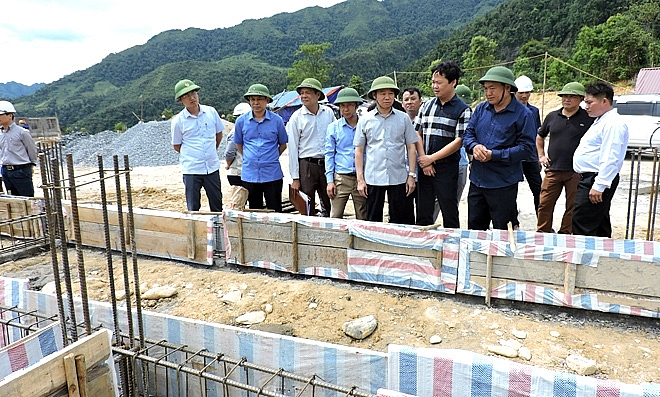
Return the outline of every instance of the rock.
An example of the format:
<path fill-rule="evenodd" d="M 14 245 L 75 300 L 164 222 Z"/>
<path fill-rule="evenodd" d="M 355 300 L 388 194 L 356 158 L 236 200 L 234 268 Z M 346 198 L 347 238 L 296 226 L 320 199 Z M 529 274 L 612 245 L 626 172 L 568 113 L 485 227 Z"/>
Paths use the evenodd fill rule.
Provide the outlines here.
<path fill-rule="evenodd" d="M 526 339 L 527 335 L 528 334 L 524 331 L 518 330 L 513 330 L 511 331 L 512 335 L 519 339 Z"/>
<path fill-rule="evenodd" d="M 53 295 L 57 294 L 56 293 L 56 285 L 55 281 L 52 281 L 47 283 L 42 287 L 41 292 L 42 292 Z"/>
<path fill-rule="evenodd" d="M 312 303 L 309 303 L 308 308 L 310 309 L 314 309 L 318 307 L 318 303 L 314 302 L 310 302 Z"/>
<path fill-rule="evenodd" d="M 140 294 L 144 294 L 148 289 L 148 284 L 145 282 L 141 283 L 140 284 L 140 289 L 139 287 Z"/>
<path fill-rule="evenodd" d="M 437 322 L 441 321 L 442 317 L 440 310 L 435 306 L 430 306 L 425 310 L 424 315 L 430 320 Z"/>
<path fill-rule="evenodd" d="M 522 358 L 527 361 L 530 361 L 532 356 L 530 349 L 524 346 L 523 346 L 519 349 L 518 350 L 518 355 L 521 359 Z"/>
<path fill-rule="evenodd" d="M 351 321 L 343 323 L 342 329 L 345 334 L 354 339 L 361 340 L 365 339 L 372 334 L 375 330 L 377 326 L 377 321 L 374 315 L 371 315 Z"/>
<path fill-rule="evenodd" d="M 495 330 L 494 332 L 497 336 L 501 336 L 500 337 L 504 335 L 504 333 L 503 332 L 499 330 Z"/>
<path fill-rule="evenodd" d="M 126 291 L 124 290 L 117 290 L 115 296 L 116 300 L 119 301 L 124 300 L 126 297 Z"/>
<path fill-rule="evenodd" d="M 168 298 L 177 295 L 178 291 L 174 288 L 169 286 L 158 286 L 147 291 L 142 295 L 142 299 L 149 300 L 156 300 L 164 298 Z"/>
<path fill-rule="evenodd" d="M 507 340 L 501 340 L 499 341 L 500 345 L 510 347 L 516 350 L 517 352 L 522 346 L 522 344 L 518 341 L 514 339 L 509 339 Z"/>
<path fill-rule="evenodd" d="M 586 376 L 595 374 L 597 370 L 596 361 L 577 355 L 569 355 L 566 359 L 566 363 L 569 368 L 575 372 L 580 375 L 586 375 Z"/>
<path fill-rule="evenodd" d="M 438 335 L 433 335 L 432 337 L 431 335 L 429 342 L 432 344 L 438 344 L 442 342 L 442 338 Z"/>
<path fill-rule="evenodd" d="M 239 290 L 234 290 L 222 296 L 221 301 L 224 303 L 230 303 L 235 304 L 239 302 L 241 300 L 242 296 L 242 292 Z"/>
<path fill-rule="evenodd" d="M 492 353 L 506 357 L 513 358 L 517 357 L 519 352 L 515 349 L 507 346 L 494 345 L 490 345 L 492 346 L 488 346 L 487 350 Z"/>
<path fill-rule="evenodd" d="M 266 317 L 266 313 L 263 311 L 252 311 L 254 312 L 249 312 L 237 317 L 235 321 L 240 324 L 245 325 L 257 324 L 265 321 Z"/>
<path fill-rule="evenodd" d="M 554 331 L 550 331 L 550 336 L 557 338 L 560 336 L 560 333 L 556 331 L 552 330 Z"/>
<path fill-rule="evenodd" d="M 489 329 L 494 330 L 499 328 L 499 325 L 497 323 L 493 323 L 493 324 L 489 326 Z"/>
<path fill-rule="evenodd" d="M 269 314 L 273 312 L 273 305 L 269 303 L 267 303 L 263 305 L 263 309 L 265 313 Z"/>

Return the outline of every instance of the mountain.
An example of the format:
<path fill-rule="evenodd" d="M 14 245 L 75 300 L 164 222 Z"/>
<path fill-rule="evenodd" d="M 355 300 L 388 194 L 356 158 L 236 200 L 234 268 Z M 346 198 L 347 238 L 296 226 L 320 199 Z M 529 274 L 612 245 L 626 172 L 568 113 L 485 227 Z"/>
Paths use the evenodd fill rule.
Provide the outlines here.
<path fill-rule="evenodd" d="M 11 100 L 23 96 L 30 95 L 34 93 L 38 90 L 46 85 L 45 83 L 39 83 L 33 84 L 29 86 L 23 84 L 17 83 L 12 81 L 7 83 L 0 83 L 0 99 L 6 99 Z"/>
<path fill-rule="evenodd" d="M 36 116 L 58 114 L 61 125 L 87 129 L 92 132 L 111 128 L 118 122 L 132 124 L 141 113 L 145 119 L 159 118 L 165 108 L 178 112 L 183 107 L 173 100 L 173 86 L 180 78 L 190 78 L 203 88 L 200 93 L 202 102 L 216 107 L 220 113 L 229 113 L 250 84 L 258 82 L 266 83 L 274 94 L 287 86 L 286 75 L 301 44 L 327 42 L 333 44 L 326 54 L 335 66 L 331 84 L 347 84 L 352 75 L 358 75 L 366 82 L 380 75 L 403 69 L 433 49 L 437 41 L 472 19 L 493 9 L 504 0 L 348 0 L 329 8 L 311 7 L 292 13 L 281 13 L 269 18 L 249 20 L 231 28 L 210 30 L 197 29 L 173 30 L 160 33 L 146 43 L 106 57 L 103 61 L 85 70 L 76 72 L 44 87 L 33 95 L 23 98 L 17 105 L 21 112 Z"/>

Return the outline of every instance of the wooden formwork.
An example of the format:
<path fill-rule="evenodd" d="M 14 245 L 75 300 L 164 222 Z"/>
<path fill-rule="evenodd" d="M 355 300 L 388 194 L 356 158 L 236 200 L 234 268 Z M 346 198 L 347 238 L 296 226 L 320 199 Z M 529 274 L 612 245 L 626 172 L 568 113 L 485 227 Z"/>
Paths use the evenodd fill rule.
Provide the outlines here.
<path fill-rule="evenodd" d="M 0 195 L 0 221 L 12 220 L 42 212 L 42 200 L 33 198 L 13 196 Z M 10 223 L 4 222 L 0 227 L 0 234 L 13 237 L 29 238 L 34 237 L 40 238 L 43 237 L 43 230 L 33 222 L 20 222 Z"/>

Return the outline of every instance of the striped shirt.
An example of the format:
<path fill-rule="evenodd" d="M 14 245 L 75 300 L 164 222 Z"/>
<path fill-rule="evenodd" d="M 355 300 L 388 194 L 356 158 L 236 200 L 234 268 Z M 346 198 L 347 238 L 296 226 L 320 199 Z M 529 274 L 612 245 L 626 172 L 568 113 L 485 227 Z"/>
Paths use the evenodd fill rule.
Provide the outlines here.
<path fill-rule="evenodd" d="M 455 95 L 452 99 L 443 104 L 436 98 L 432 98 L 424 103 L 414 121 L 414 129 L 422 134 L 424 150 L 427 155 L 435 153 L 454 141 L 457 137 L 462 137 L 469 122 L 472 114 L 471 108 Z M 461 154 L 457 151 L 452 154 L 438 161 L 439 162 L 458 162 Z"/>

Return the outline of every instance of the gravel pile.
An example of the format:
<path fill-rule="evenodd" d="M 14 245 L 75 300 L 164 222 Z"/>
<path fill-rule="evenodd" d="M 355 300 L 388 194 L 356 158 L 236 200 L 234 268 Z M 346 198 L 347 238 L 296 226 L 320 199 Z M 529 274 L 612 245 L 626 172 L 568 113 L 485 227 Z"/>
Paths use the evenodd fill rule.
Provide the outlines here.
<path fill-rule="evenodd" d="M 119 155 L 119 165 L 123 169 L 123 155 L 129 155 L 130 167 L 175 165 L 179 163 L 179 156 L 173 149 L 171 143 L 171 122 L 167 121 L 152 121 L 145 123 L 139 123 L 122 133 L 111 131 L 105 131 L 92 135 L 81 132 L 76 132 L 62 136 L 61 143 L 64 156 L 69 153 L 73 154 L 74 167 L 98 167 L 98 155 L 103 156 L 105 168 L 111 168 L 113 164 L 113 155 Z M 224 150 L 227 133 L 234 127 L 229 123 L 225 123 L 225 129 L 222 142 L 218 149 L 219 159 L 224 159 Z"/>

